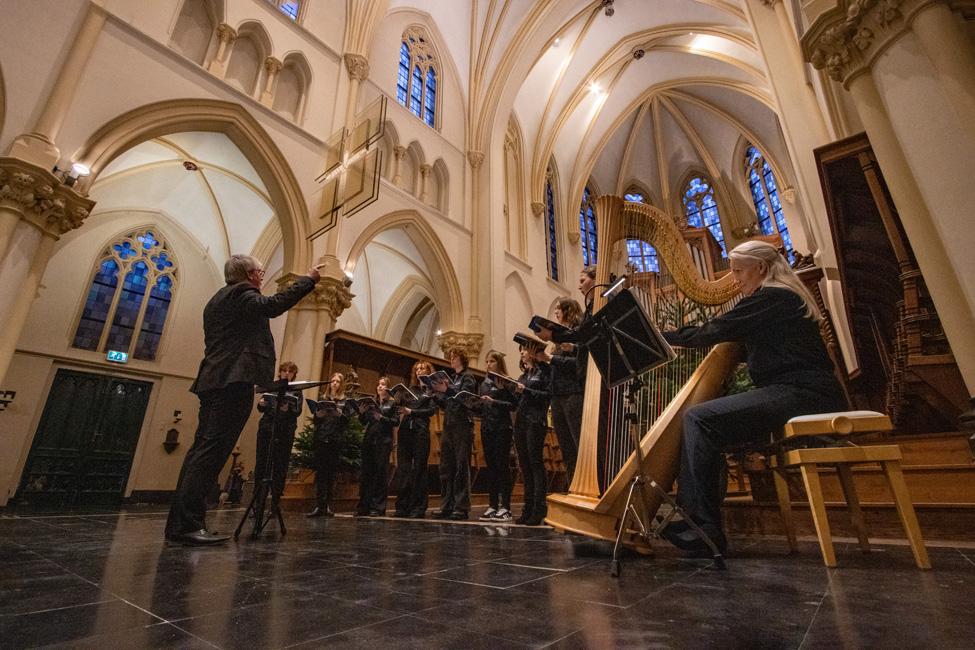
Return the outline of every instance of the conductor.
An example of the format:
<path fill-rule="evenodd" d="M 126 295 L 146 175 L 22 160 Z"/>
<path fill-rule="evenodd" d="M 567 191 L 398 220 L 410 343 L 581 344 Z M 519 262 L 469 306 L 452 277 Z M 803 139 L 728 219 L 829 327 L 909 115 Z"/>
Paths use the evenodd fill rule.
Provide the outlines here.
<path fill-rule="evenodd" d="M 286 289 L 272 296 L 265 296 L 260 292 L 264 275 L 260 261 L 250 256 L 238 254 L 230 257 L 224 267 L 226 285 L 211 298 L 203 311 L 205 353 L 196 379 L 190 389 L 200 398 L 199 421 L 194 440 L 184 459 L 165 530 L 166 540 L 191 545 L 206 545 L 226 542 L 230 536 L 214 535 L 205 529 L 205 499 L 230 455 L 251 412 L 255 396 L 255 384 L 270 384 L 274 380 L 275 354 L 269 319 L 279 316 L 295 305 L 312 290 L 321 277 L 319 271 L 322 265 L 316 266 Z"/>

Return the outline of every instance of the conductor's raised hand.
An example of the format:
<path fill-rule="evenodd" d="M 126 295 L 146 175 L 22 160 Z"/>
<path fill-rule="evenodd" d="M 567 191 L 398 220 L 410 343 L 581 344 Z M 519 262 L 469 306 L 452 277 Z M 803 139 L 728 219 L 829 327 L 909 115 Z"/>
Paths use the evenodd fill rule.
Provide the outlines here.
<path fill-rule="evenodd" d="M 326 264 L 320 264 L 308 269 L 307 276 L 311 278 L 315 284 L 319 282 L 321 278 L 320 269 L 324 267 Z"/>

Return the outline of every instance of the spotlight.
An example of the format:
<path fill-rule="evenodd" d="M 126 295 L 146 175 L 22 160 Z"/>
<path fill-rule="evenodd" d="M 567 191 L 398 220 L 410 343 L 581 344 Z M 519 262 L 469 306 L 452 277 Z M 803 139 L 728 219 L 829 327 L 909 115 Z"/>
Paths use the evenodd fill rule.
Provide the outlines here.
<path fill-rule="evenodd" d="M 613 7 L 614 0 L 601 0 L 604 8 L 604 12 L 607 17 L 611 17 L 614 15 L 615 11 Z"/>
<path fill-rule="evenodd" d="M 65 184 L 70 187 L 74 185 L 80 177 L 87 177 L 90 173 L 89 168 L 84 165 L 76 162 L 72 167 L 65 180 Z"/>
<path fill-rule="evenodd" d="M 353 277 L 351 273 L 347 272 L 346 271 L 345 276 L 345 277 L 343 281 L 344 286 L 347 288 L 351 286 L 353 282 Z"/>

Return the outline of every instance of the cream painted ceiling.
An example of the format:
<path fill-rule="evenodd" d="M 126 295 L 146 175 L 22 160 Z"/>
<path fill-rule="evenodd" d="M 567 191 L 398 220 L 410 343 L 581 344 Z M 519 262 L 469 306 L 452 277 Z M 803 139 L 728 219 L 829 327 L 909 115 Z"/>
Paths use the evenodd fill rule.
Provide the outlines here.
<path fill-rule="evenodd" d="M 105 168 L 93 184 L 90 194 L 97 202 L 99 213 L 128 209 L 160 213 L 181 225 L 206 247 L 219 269 L 232 252 L 252 252 L 265 229 L 277 229 L 268 193 L 257 173 L 232 141 L 225 134 L 205 132 L 182 132 L 144 142 L 120 155 Z M 196 170 L 188 169 L 183 163 L 192 163 Z"/>
<path fill-rule="evenodd" d="M 570 206 L 577 204 L 591 176 L 600 193 L 623 193 L 633 182 L 649 192 L 656 205 L 671 213 L 679 207 L 677 185 L 690 170 L 706 171 L 728 196 L 743 168 L 736 154 L 742 141 L 751 141 L 767 156 L 783 189 L 793 185 L 791 163 L 781 134 L 762 57 L 740 0 L 614 0 L 612 16 L 607 16 L 602 1 L 564 0 L 473 0 L 469 2 L 444 2 L 440 0 L 389 0 L 390 8 L 427 12 L 456 67 L 470 113 L 468 128 L 471 149 L 485 150 L 493 133 L 513 114 L 521 127 L 532 201 L 542 201 L 546 170 L 553 159 L 559 176 L 561 198 Z M 739 205 L 726 207 L 731 212 L 748 208 Z M 754 215 L 742 215 L 741 222 L 754 221 Z"/>

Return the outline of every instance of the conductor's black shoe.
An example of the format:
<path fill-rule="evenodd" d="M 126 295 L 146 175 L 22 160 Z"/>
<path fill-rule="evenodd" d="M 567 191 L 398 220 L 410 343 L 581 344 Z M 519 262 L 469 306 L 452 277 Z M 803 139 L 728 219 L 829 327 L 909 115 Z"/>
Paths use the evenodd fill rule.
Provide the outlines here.
<path fill-rule="evenodd" d="M 450 514 L 449 519 L 451 520 L 455 520 L 459 521 L 464 520 L 468 520 L 469 517 L 467 512 L 461 511 L 455 511 Z"/>
<path fill-rule="evenodd" d="M 515 520 L 515 524 L 522 525 L 526 525 L 528 521 L 532 519 L 531 513 L 524 510 L 520 517 Z"/>
<path fill-rule="evenodd" d="M 688 527 L 687 531 L 679 532 L 672 530 L 669 525 L 661 533 L 665 539 L 679 549 L 690 552 L 711 554 L 711 550 L 705 541 L 697 535 L 697 533 Z M 705 524 L 700 527 L 710 538 L 717 548 L 719 553 L 724 553 L 727 547 L 727 539 L 721 530 L 714 526 Z"/>
<path fill-rule="evenodd" d="M 204 529 L 199 530 L 174 536 L 170 540 L 185 545 L 201 546 L 221 544 L 227 542 L 231 536 L 216 535 Z"/>
<path fill-rule="evenodd" d="M 544 524 L 544 516 L 533 516 L 524 522 L 524 525 L 531 526 L 539 526 Z"/>
<path fill-rule="evenodd" d="M 316 507 L 312 512 L 306 514 L 306 518 L 316 518 L 326 516 L 331 516 L 329 509 L 325 508 Z"/>
<path fill-rule="evenodd" d="M 451 511 L 438 510 L 431 513 L 431 518 L 436 519 L 448 519 L 451 515 Z"/>

